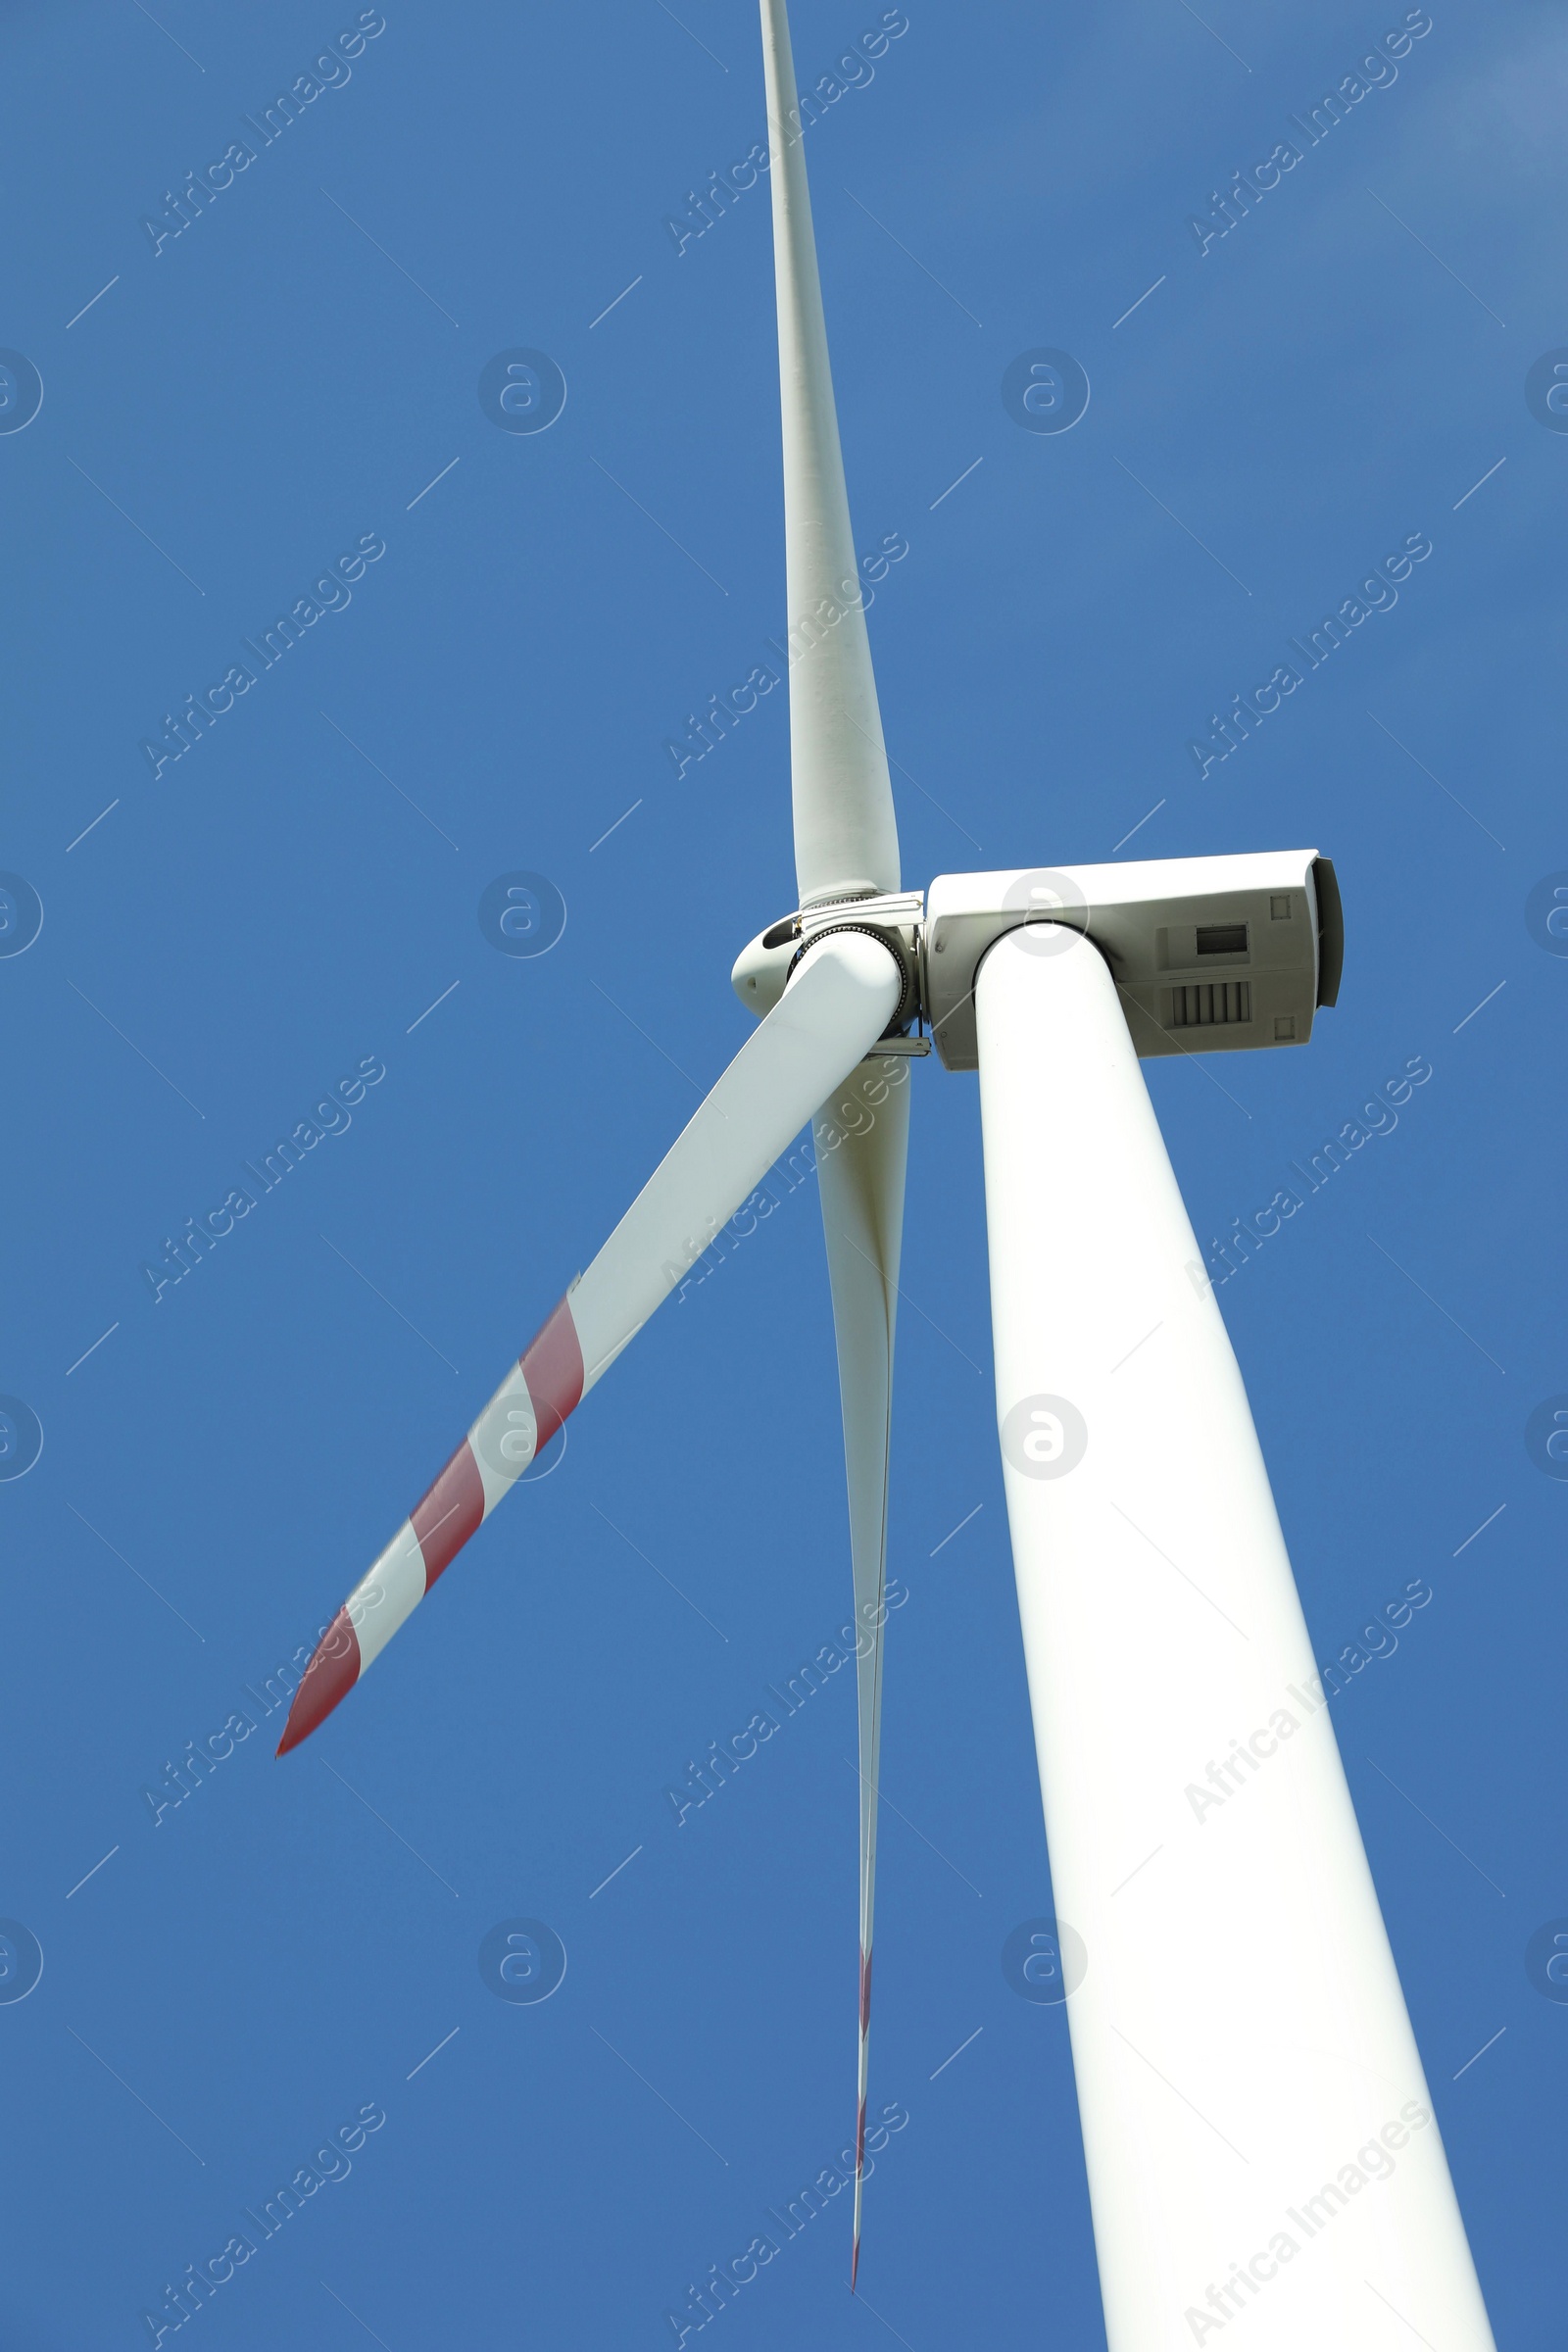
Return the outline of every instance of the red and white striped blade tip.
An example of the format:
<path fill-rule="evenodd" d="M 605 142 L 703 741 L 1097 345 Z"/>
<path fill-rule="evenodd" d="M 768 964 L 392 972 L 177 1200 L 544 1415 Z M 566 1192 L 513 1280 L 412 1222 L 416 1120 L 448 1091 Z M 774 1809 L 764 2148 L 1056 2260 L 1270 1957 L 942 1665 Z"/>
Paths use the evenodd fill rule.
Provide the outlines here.
<path fill-rule="evenodd" d="M 323 1722 L 358 1681 L 361 1664 L 359 1644 L 346 1605 L 321 1639 L 295 1694 L 275 1754 L 280 1756 L 297 1746 Z"/>
<path fill-rule="evenodd" d="M 856 2291 L 861 2233 L 861 2200 L 863 2183 L 866 2118 L 866 2098 L 863 2085 L 869 2020 L 871 1978 L 871 1956 L 862 1945 L 859 1952 L 859 2020 L 861 2087 L 858 2103 L 856 2145 L 855 2209 L 852 2260 L 851 2292 Z"/>
<path fill-rule="evenodd" d="M 584 1394 L 585 1380 L 580 1341 L 567 1300 L 560 1301 L 420 1500 L 343 1605 L 318 1644 L 292 1704 L 276 1753 L 280 1756 L 302 1742 L 332 1712 L 526 1468 L 556 1436 Z"/>

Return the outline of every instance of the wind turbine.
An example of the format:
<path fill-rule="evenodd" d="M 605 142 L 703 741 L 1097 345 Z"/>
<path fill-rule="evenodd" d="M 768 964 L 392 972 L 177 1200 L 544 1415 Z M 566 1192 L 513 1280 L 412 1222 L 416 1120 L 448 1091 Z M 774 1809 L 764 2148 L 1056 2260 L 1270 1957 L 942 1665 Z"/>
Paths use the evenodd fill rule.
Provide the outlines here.
<path fill-rule="evenodd" d="M 815 1121 L 840 1373 L 857 1619 L 874 1620 L 884 1588 L 892 1361 L 907 1138 L 908 1061 L 926 1053 L 979 1072 L 1000 1440 L 1054 1887 L 1087 1960 L 1067 2006 L 1110 2352 L 1207 2343 L 1264 2304 L 1247 2339 L 1277 2352 L 1390 2352 L 1413 2333 L 1442 2352 L 1494 2352 L 1491 2333 L 1239 1373 L 1138 1066 L 1141 1055 L 1303 1044 L 1338 984 L 1342 930 L 1333 868 L 1312 851 L 951 876 L 906 895 L 844 479 L 784 0 L 762 0 L 782 397 L 797 908 L 742 951 L 732 981 L 760 1022 L 585 1272 L 577 1278 L 325 1633 L 292 1703 L 280 1754 L 318 1726 L 808 1119 Z M 858 1668 L 861 1770 L 858 2113 L 852 2285 L 859 2250 L 873 1913 L 882 1644 Z"/>

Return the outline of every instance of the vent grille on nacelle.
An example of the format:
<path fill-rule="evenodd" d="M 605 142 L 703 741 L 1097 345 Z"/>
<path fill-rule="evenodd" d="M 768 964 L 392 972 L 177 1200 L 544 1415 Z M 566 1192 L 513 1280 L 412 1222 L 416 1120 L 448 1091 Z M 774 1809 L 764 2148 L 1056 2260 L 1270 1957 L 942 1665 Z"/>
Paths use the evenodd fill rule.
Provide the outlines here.
<path fill-rule="evenodd" d="M 1249 1023 L 1251 1018 L 1250 983 L 1245 980 L 1207 982 L 1176 987 L 1171 990 L 1170 1013 L 1165 1025 L 1169 1029 Z"/>

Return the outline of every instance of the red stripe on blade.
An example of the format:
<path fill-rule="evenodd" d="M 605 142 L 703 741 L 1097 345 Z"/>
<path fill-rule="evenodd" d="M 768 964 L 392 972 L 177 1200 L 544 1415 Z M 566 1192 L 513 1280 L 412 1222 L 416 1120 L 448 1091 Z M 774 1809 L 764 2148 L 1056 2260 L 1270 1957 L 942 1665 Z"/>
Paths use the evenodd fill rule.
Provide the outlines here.
<path fill-rule="evenodd" d="M 858 2199 L 864 2167 L 864 2150 L 866 2108 L 863 2098 L 859 2103 L 858 2114 L 856 2181 L 858 2200 L 853 2240 L 851 2291 L 856 2291 L 860 2245 L 860 2224 L 858 2208 Z"/>
<path fill-rule="evenodd" d="M 580 1400 L 583 1392 L 584 1370 L 580 1343 L 565 1298 L 556 1307 L 519 1361 L 537 1422 L 536 1451 L 541 1453 Z"/>
<path fill-rule="evenodd" d="M 296 1693 L 276 1752 L 278 1756 L 292 1749 L 316 1730 L 354 1686 L 361 1672 L 361 1656 L 357 1636 L 345 1604 L 322 1638 Z"/>
<path fill-rule="evenodd" d="M 484 1494 L 480 1472 L 466 1438 L 410 1516 L 424 1560 L 427 1592 L 455 1555 L 483 1522 Z"/>

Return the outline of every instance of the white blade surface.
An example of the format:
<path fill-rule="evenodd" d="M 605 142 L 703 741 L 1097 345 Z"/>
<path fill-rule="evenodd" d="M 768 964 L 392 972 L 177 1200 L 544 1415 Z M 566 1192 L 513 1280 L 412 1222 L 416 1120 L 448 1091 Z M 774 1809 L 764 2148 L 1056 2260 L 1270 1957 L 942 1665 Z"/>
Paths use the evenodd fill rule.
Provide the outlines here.
<path fill-rule="evenodd" d="M 1089 941 L 1056 925 L 1010 932 L 981 963 L 976 990 L 993 1317 L 1004 1469 L 1109 2352 L 1170 2352 L 1175 2345 L 1257 2344 L 1273 2352 L 1493 2351 L 1493 2341 L 1241 1379 L 1173 1175 L 1106 963 Z M 1067 1924 L 1082 1941 L 1086 1970 L 1077 1984 Z"/>
<path fill-rule="evenodd" d="M 794 832 L 800 904 L 896 891 L 901 887 L 898 840 L 837 425 L 785 0 L 760 0 L 767 100 L 782 404 Z"/>
<path fill-rule="evenodd" d="M 798 894 L 802 906 L 900 890 L 899 844 L 839 438 L 785 0 L 760 0 L 768 118 L 782 414 L 793 807 Z M 858 1629 L 877 1622 L 885 1579 L 888 1460 L 893 1347 L 907 1142 L 907 1060 L 901 1060 L 892 1085 L 875 1060 L 857 1072 L 817 1115 L 818 1161 L 840 1373 Z M 858 1669 L 860 1797 L 860 1937 L 857 2148 L 851 2285 L 858 2272 L 861 2218 L 883 1637 L 880 1629 Z M 824 1128 L 846 1140 L 824 1150 Z"/>
<path fill-rule="evenodd" d="M 858 1662 L 859 1787 L 859 2027 L 852 2285 L 857 2275 L 860 2234 L 873 1931 L 892 1374 L 909 1116 L 908 1057 L 872 1055 L 854 1072 L 818 1111 L 813 1130 L 832 1291 L 846 1457 L 857 1629 L 863 1648 Z"/>
<path fill-rule="evenodd" d="M 461 1548 L 763 1176 L 832 1086 L 853 1071 L 891 1019 L 902 993 L 902 976 L 890 951 L 864 933 L 834 933 L 808 949 L 781 1000 L 729 1065 L 587 1270 L 565 1295 L 437 1478 L 326 1630 L 294 1700 L 278 1752 L 295 1746 L 338 1704 Z"/>

